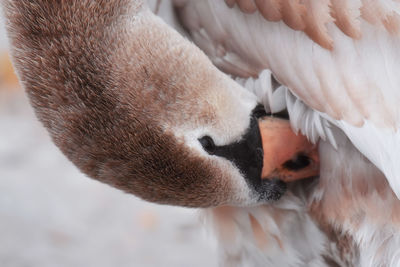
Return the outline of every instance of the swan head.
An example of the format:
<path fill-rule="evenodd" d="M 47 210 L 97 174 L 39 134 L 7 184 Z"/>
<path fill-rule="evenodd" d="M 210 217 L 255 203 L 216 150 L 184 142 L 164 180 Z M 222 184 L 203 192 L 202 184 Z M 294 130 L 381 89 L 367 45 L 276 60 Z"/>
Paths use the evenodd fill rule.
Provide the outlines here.
<path fill-rule="evenodd" d="M 74 125 L 66 124 L 69 132 L 56 137 L 56 141 L 68 157 L 88 175 L 146 200 L 159 203 L 195 207 L 211 207 L 221 205 L 252 205 L 277 200 L 283 195 L 286 185 L 279 179 L 260 179 L 263 165 L 263 150 L 258 121 L 260 116 L 256 97 L 216 69 L 198 49 L 188 44 L 177 48 L 177 45 L 167 45 L 179 50 L 179 55 L 171 52 L 170 48 L 159 48 L 166 53 L 147 57 L 142 68 L 137 67 L 135 61 L 121 53 L 114 55 L 117 62 L 108 81 L 115 83 L 106 90 L 112 95 L 95 96 L 96 104 L 90 105 L 88 112 L 79 112 Z"/>
<path fill-rule="evenodd" d="M 15 66 L 38 117 L 48 130 L 54 142 L 77 167 L 89 176 L 152 202 L 193 207 L 211 207 L 221 205 L 252 205 L 280 199 L 285 190 L 285 185 L 276 173 L 269 179 L 261 179 L 266 158 L 263 154 L 263 145 L 269 140 L 263 140 L 259 125 L 259 111 L 256 97 L 241 87 L 211 64 L 209 59 L 196 47 L 166 25 L 145 8 L 131 10 L 125 6 L 118 7 L 105 5 L 100 8 L 87 1 L 77 2 L 73 5 L 61 3 L 55 7 L 44 1 L 39 1 L 35 4 L 17 1 L 6 7 L 6 13 Z M 74 13 L 74 20 L 68 19 Z"/>

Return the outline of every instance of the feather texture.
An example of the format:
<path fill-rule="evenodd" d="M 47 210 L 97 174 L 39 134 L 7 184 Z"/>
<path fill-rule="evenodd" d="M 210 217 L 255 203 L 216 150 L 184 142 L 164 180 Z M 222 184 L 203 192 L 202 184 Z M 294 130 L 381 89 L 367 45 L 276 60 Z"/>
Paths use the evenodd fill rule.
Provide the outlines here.
<path fill-rule="evenodd" d="M 243 12 L 243 3 L 231 0 L 229 7 L 222 1 L 201 1 L 188 0 L 180 8 L 177 14 L 196 13 L 198 18 L 196 27 L 188 28 L 195 42 L 202 46 L 197 40 L 198 32 L 207 37 L 207 48 L 215 65 L 235 77 L 238 82 L 254 93 L 269 111 L 287 108 L 294 129 L 308 136 L 311 141 L 320 142 L 321 166 L 321 176 L 318 188 L 309 200 L 310 212 L 321 227 L 325 224 L 349 234 L 355 241 L 350 247 L 359 247 L 359 254 L 348 248 L 340 249 L 341 266 L 399 266 L 400 221 L 398 217 L 400 204 L 400 151 L 400 110 L 397 105 L 400 101 L 400 38 L 399 1 L 379 0 L 292 1 L 278 0 L 254 1 L 258 11 Z M 283 85 L 275 89 L 271 82 L 271 74 Z M 245 212 L 257 218 L 252 212 L 261 212 L 249 210 Z M 263 218 L 261 226 L 269 220 Z"/>
<path fill-rule="evenodd" d="M 399 8 L 399 2 L 391 0 L 383 1 L 385 0 L 333 0 L 251 0 L 226 0 L 227 5 L 232 9 L 236 4 L 241 11 L 245 13 L 253 13 L 257 11 L 268 21 L 283 21 L 287 25 L 293 29 L 303 31 L 312 39 L 324 48 L 332 49 L 332 38 L 329 34 L 326 25 L 334 21 L 338 28 L 344 33 L 350 37 L 357 39 L 362 37 L 360 21 L 361 18 L 374 25 L 382 25 L 390 33 L 397 33 L 400 25 Z"/>
<path fill-rule="evenodd" d="M 321 24 L 312 28 L 312 32 L 325 40 L 327 45 L 332 40 L 332 51 L 317 45 L 305 32 L 292 30 L 284 21 L 271 22 L 259 13 L 245 14 L 238 7 L 230 8 L 221 1 L 191 1 L 182 7 L 180 13 L 198 13 L 197 28 L 189 28 L 192 33 L 200 32 L 208 38 L 206 49 L 214 51 L 224 51 L 222 56 L 215 52 L 210 54 L 213 62 L 223 70 L 236 76 L 247 77 L 251 76 L 255 77 L 265 69 L 269 69 L 280 83 L 289 88 L 292 94 L 301 100 L 309 107 L 333 121 L 342 121 L 355 127 L 361 127 L 366 121 L 379 129 L 391 129 L 395 140 L 399 138 L 396 133 L 400 126 L 400 109 L 396 108 L 400 100 L 400 76 L 397 72 L 400 68 L 400 35 L 387 30 L 382 19 L 373 22 L 364 9 L 371 9 L 373 4 L 365 1 L 338 1 L 332 7 L 329 1 L 301 2 L 307 7 L 307 12 L 321 12 L 317 16 L 309 15 L 305 20 L 307 25 Z M 376 148 L 364 141 L 363 147 L 356 146 L 384 172 L 393 186 L 400 180 L 394 168 L 400 147 L 388 150 L 381 149 L 389 144 L 379 143 L 380 153 L 367 152 Z M 387 15 L 398 14 L 398 3 L 393 2 L 373 1 L 381 9 L 380 13 Z M 350 9 L 346 14 L 336 15 L 336 22 L 327 15 L 336 11 L 342 6 Z M 390 162 L 378 159 L 383 153 Z M 400 188 L 394 187 L 395 192 L 400 196 Z M 282 11 L 283 5 L 279 0 L 279 10 Z M 399 145 L 400 141 L 394 141 L 393 145 Z M 197 42 L 196 33 L 192 38 Z M 351 38 L 354 34 L 356 39 Z"/>
<path fill-rule="evenodd" d="M 330 266 L 327 258 L 336 253 L 337 249 L 317 226 L 306 212 L 306 202 L 304 196 L 289 194 L 279 203 L 257 207 L 244 208 L 224 207 L 208 210 L 203 213 L 205 223 L 209 226 L 219 241 L 220 259 L 222 266 L 258 266 L 307 267 L 311 266 L 318 267 Z"/>

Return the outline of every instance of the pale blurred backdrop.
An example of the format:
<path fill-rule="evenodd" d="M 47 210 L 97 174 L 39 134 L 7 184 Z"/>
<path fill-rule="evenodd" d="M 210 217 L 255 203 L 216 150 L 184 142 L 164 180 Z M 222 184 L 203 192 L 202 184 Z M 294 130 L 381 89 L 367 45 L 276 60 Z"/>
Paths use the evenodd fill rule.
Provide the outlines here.
<path fill-rule="evenodd" d="M 7 41 L 2 18 L 0 24 L 0 267 L 31 267 L 64 266 L 68 267 L 137 266 L 217 266 L 214 240 L 205 233 L 198 217 L 198 211 L 188 209 L 150 204 L 84 176 L 71 164 L 51 142 L 47 133 L 34 116 L 33 111 L 13 72 L 7 50 Z"/>

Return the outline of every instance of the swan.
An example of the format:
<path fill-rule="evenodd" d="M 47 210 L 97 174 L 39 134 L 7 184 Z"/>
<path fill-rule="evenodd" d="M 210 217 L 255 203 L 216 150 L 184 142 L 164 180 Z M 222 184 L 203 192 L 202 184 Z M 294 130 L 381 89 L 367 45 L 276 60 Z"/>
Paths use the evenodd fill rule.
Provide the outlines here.
<path fill-rule="evenodd" d="M 307 211 L 326 234 L 333 236 L 334 243 L 342 243 L 336 247 L 337 263 L 341 266 L 400 266 L 399 236 L 400 156 L 400 108 L 400 76 L 398 72 L 400 65 L 400 4 L 396 1 L 342 0 L 338 1 L 322 0 L 287 1 L 283 0 L 237 0 L 215 1 L 173 0 L 173 4 L 180 23 L 192 39 L 209 57 L 217 67 L 233 77 L 240 84 L 256 94 L 267 110 L 278 111 L 287 109 L 293 129 L 305 135 L 314 142 L 318 142 L 321 166 L 319 183 L 306 201 Z M 236 211 L 230 217 L 237 218 L 237 213 L 261 214 L 260 210 Z M 260 215 L 257 224 L 263 226 L 269 221 Z M 218 225 L 218 215 L 214 215 L 214 221 Z M 267 225 L 263 230 L 268 233 Z"/>
<path fill-rule="evenodd" d="M 78 0 L 70 1 L 49 1 L 7 0 L 2 2 L 14 65 L 19 79 L 27 94 L 38 118 L 46 128 L 57 147 L 86 175 L 149 201 L 164 204 L 203 208 L 206 214 L 209 210 L 219 209 L 218 214 L 228 213 L 229 207 L 274 206 L 286 210 L 285 204 L 279 201 L 287 189 L 292 190 L 285 182 L 315 176 L 318 172 L 318 159 L 314 145 L 303 136 L 293 133 L 289 122 L 277 116 L 265 118 L 265 109 L 259 106 L 257 97 L 215 67 L 204 53 L 152 13 L 144 1 L 119 0 L 105 1 Z M 301 230 L 307 228 L 324 238 L 316 224 L 297 223 L 299 236 L 290 236 L 291 227 L 282 228 L 288 239 L 281 242 L 290 244 L 300 237 L 307 245 L 315 242 Z M 307 222 L 311 219 L 300 211 L 289 215 L 292 223 L 304 217 Z"/>
<path fill-rule="evenodd" d="M 332 266 L 395 266 L 399 263 L 398 246 L 395 148 L 397 144 L 395 92 L 391 87 L 398 77 L 393 76 L 396 53 L 393 49 L 381 49 L 381 58 L 369 53 L 390 39 L 390 48 L 396 45 L 395 19 L 384 19 L 394 5 L 385 8 L 375 28 L 370 16 L 359 24 L 357 4 L 339 1 L 350 12 L 340 16 L 340 9 L 326 1 L 306 1 L 307 5 L 286 1 L 287 9 L 278 6 L 271 18 L 269 13 L 279 1 L 254 1 L 257 5 L 242 1 L 174 1 L 177 15 L 192 39 L 208 56 L 153 14 L 143 1 L 116 0 L 110 1 L 17 1 L 5 0 L 3 4 L 7 21 L 14 65 L 38 117 L 48 130 L 54 142 L 71 161 L 89 176 L 147 200 L 159 203 L 204 208 L 205 217 L 214 227 L 221 244 L 221 263 L 230 266 Z M 281 129 L 288 133 L 289 124 L 276 117 L 260 120 L 258 102 L 263 103 L 268 112 L 275 113 L 287 108 L 292 127 L 318 143 L 321 165 L 319 181 L 309 180 L 286 186 L 282 181 L 289 177 L 306 178 L 302 172 L 316 169 L 311 145 L 298 134 L 281 135 Z M 289 145 L 281 150 L 271 149 L 280 159 L 278 165 L 271 163 L 269 155 L 260 155 L 259 151 L 272 143 L 269 133 Z M 356 73 L 353 65 L 363 60 L 380 62 L 372 70 L 387 72 L 381 88 L 374 82 L 379 75 L 360 68 Z M 300 173 L 294 170 L 282 170 L 281 164 L 297 158 L 305 150 L 311 164 L 302 167 Z M 366 89 L 359 86 L 366 72 L 371 80 L 370 89 L 359 98 L 344 90 L 357 89 L 354 94 Z M 350 43 L 360 44 L 360 53 L 351 53 Z M 331 9 L 335 8 L 338 27 L 329 16 Z M 234 78 L 236 82 L 212 65 L 210 61 Z M 311 54 L 296 53 L 297 45 Z M 298 15 L 296 9 L 306 14 L 309 9 L 314 16 Z M 281 179 L 261 179 L 262 175 Z M 296 141 L 302 144 L 301 151 L 297 148 Z M 373 96 L 382 100 L 374 104 Z M 260 2 L 271 6 L 260 7 Z M 274 129 L 268 133 L 262 129 Z"/>

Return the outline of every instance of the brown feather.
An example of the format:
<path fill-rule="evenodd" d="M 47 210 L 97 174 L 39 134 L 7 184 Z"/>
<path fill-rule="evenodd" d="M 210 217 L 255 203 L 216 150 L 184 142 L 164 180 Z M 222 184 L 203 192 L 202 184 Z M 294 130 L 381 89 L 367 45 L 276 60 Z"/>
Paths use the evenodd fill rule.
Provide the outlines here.
<path fill-rule="evenodd" d="M 329 35 L 327 31 L 326 24 L 334 21 L 330 14 L 330 0 L 305 0 L 304 3 L 307 9 L 307 13 L 305 17 L 305 21 L 306 25 L 305 32 L 310 38 L 323 47 L 332 51 L 333 47 L 333 40 Z"/>
<path fill-rule="evenodd" d="M 253 215 L 249 214 L 249 217 L 253 234 L 255 241 L 255 242 L 259 248 L 260 249 L 262 250 L 266 248 L 268 244 L 268 241 L 267 236 L 260 223 Z"/>
<path fill-rule="evenodd" d="M 261 14 L 266 20 L 273 21 L 278 21 L 282 19 L 281 6 L 281 0 L 266 0 L 268 1 L 262 0 L 255 0 L 256 5 L 258 9 Z"/>
<path fill-rule="evenodd" d="M 391 13 L 393 14 L 388 14 L 384 20 L 382 22 L 387 31 L 392 34 L 395 34 L 399 33 L 400 25 L 400 17 L 397 13 L 393 12 Z"/>
<path fill-rule="evenodd" d="M 305 6 L 299 2 L 301 1 L 299 0 L 283 0 L 282 3 L 282 8 L 283 20 L 287 25 L 295 30 L 304 30 L 306 25 L 304 19 L 306 15 L 307 11 Z"/>
<path fill-rule="evenodd" d="M 385 7 L 380 1 L 370 0 L 362 0 L 363 4 L 361 8 L 361 17 L 370 23 L 374 25 L 379 25 L 379 24 L 383 25 L 388 32 L 392 34 L 398 34 L 400 27 L 400 18 L 398 14 L 392 10 Z"/>
<path fill-rule="evenodd" d="M 359 21 L 360 16 L 360 12 L 361 2 L 354 2 L 359 5 L 351 7 L 348 0 L 336 0 L 331 2 L 332 6 L 332 10 L 331 14 L 335 20 L 335 24 L 347 35 L 352 38 L 357 39 L 361 39 L 360 19 Z"/>
<path fill-rule="evenodd" d="M 385 15 L 382 7 L 379 2 L 380 1 L 374 0 L 362 0 L 361 15 L 362 18 L 372 24 L 379 24 L 379 22 L 383 20 Z"/>
<path fill-rule="evenodd" d="M 230 8 L 234 7 L 234 6 L 236 2 L 236 0 L 225 0 L 225 2 Z"/>
<path fill-rule="evenodd" d="M 170 38 L 169 31 L 155 23 L 147 27 L 132 27 L 132 20 L 136 20 L 135 13 L 142 8 L 142 2 L 124 0 L 102 1 L 81 0 L 71 1 L 52 1 L 42 0 L 34 1 L 17 0 L 4 2 L 4 6 L 16 69 L 39 119 L 47 128 L 54 142 L 70 160 L 89 176 L 150 201 L 187 206 L 206 207 L 224 203 L 229 197 L 230 186 L 227 175 L 220 168 L 194 154 L 171 134 L 161 128 L 161 122 L 170 120 L 179 123 L 196 112 L 199 120 L 212 120 L 213 107 L 189 103 L 189 109 L 177 104 L 171 107 L 170 103 L 179 103 L 178 99 L 193 99 L 218 79 L 209 60 L 192 46 L 177 46 L 183 42 L 177 33 Z M 185 115 L 180 119 L 173 115 L 180 112 Z M 196 71 L 187 72 L 192 66 L 196 66 Z M 130 23 L 129 31 L 123 24 Z M 187 89 L 199 85 L 194 91 Z M 166 51 L 162 56 L 156 51 Z M 180 74 L 189 73 L 186 77 Z"/>
<path fill-rule="evenodd" d="M 257 11 L 257 7 L 253 0 L 237 0 L 237 3 L 240 9 L 245 13 L 249 13 L 249 14 L 253 13 Z"/>

